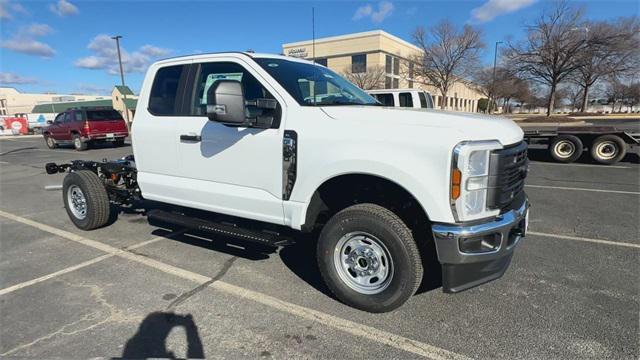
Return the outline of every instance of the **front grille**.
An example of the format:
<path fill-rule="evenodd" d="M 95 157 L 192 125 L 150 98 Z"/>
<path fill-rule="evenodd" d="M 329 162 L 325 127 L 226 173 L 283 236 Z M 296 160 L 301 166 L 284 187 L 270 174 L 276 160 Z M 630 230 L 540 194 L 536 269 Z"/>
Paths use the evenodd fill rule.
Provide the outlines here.
<path fill-rule="evenodd" d="M 491 209 L 501 209 L 507 207 L 516 199 L 518 199 L 524 188 L 524 184 L 528 171 L 527 143 L 523 141 L 517 144 L 509 146 L 503 149 L 492 152 L 490 158 L 487 201 L 487 207 Z"/>

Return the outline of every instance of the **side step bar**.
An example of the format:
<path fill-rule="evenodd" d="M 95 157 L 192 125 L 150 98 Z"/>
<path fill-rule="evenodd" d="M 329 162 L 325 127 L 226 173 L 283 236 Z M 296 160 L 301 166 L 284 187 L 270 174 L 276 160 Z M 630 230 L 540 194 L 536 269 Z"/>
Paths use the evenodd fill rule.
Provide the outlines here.
<path fill-rule="evenodd" d="M 219 235 L 248 241 L 271 246 L 285 246 L 293 243 L 292 239 L 284 236 L 276 232 L 264 230 L 260 231 L 240 227 L 236 224 L 225 222 L 216 222 L 188 216 L 180 213 L 166 211 L 157 209 L 147 211 L 147 217 L 150 222 L 155 221 L 171 224 L 181 227 L 206 233 Z"/>

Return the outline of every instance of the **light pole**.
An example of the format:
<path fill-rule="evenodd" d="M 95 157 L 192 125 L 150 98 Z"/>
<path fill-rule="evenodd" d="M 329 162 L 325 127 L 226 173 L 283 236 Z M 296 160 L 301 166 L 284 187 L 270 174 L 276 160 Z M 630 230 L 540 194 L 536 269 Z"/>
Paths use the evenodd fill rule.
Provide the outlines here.
<path fill-rule="evenodd" d="M 115 35 L 117 36 L 110 37 L 116 41 L 117 50 L 119 65 L 121 80 L 121 84 L 124 88 L 126 86 L 125 84 L 123 67 L 121 57 L 120 45 L 120 41 L 119 40 L 123 37 L 119 35 Z M 130 123 L 128 108 L 127 110 L 126 97 L 126 93 L 122 92 L 123 97 L 123 101 L 125 117 L 126 119 L 128 128 L 130 129 L 131 121 Z"/>
<path fill-rule="evenodd" d="M 497 61 L 497 55 L 498 45 L 504 42 L 498 40 L 495 44 L 494 58 L 492 79 L 491 90 L 489 98 L 489 105 L 488 103 L 489 114 L 491 114 L 492 107 L 493 103 L 493 99 L 495 88 L 496 67 Z"/>

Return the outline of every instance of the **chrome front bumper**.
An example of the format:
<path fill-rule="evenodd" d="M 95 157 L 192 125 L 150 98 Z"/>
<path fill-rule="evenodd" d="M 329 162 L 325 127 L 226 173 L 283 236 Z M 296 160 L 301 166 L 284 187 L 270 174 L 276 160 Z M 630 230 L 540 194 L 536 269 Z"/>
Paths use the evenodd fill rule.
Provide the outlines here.
<path fill-rule="evenodd" d="M 458 292 L 501 277 L 509 266 L 514 250 L 526 233 L 527 227 L 529 203 L 526 197 L 521 206 L 502 214 L 490 221 L 472 225 L 458 224 L 434 224 L 432 227 L 438 258 L 442 265 L 443 291 L 448 292 Z M 480 248 L 472 251 L 462 249 L 470 242 L 476 242 Z"/>

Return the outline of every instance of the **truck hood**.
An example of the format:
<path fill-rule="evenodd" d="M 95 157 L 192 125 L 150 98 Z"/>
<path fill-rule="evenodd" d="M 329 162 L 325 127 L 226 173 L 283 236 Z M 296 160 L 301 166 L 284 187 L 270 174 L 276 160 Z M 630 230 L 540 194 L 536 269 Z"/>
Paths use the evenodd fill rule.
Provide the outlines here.
<path fill-rule="evenodd" d="M 523 130 L 511 120 L 506 118 L 469 113 L 440 111 L 441 110 L 382 107 L 374 106 L 326 106 L 321 109 L 332 118 L 345 121 L 358 122 L 373 124 L 389 126 L 403 126 L 415 127 L 415 131 L 420 131 L 421 128 L 442 128 L 449 129 L 459 132 L 464 140 L 497 140 L 504 145 L 508 145 L 523 141 Z M 430 133 L 425 130 L 425 134 Z"/>

